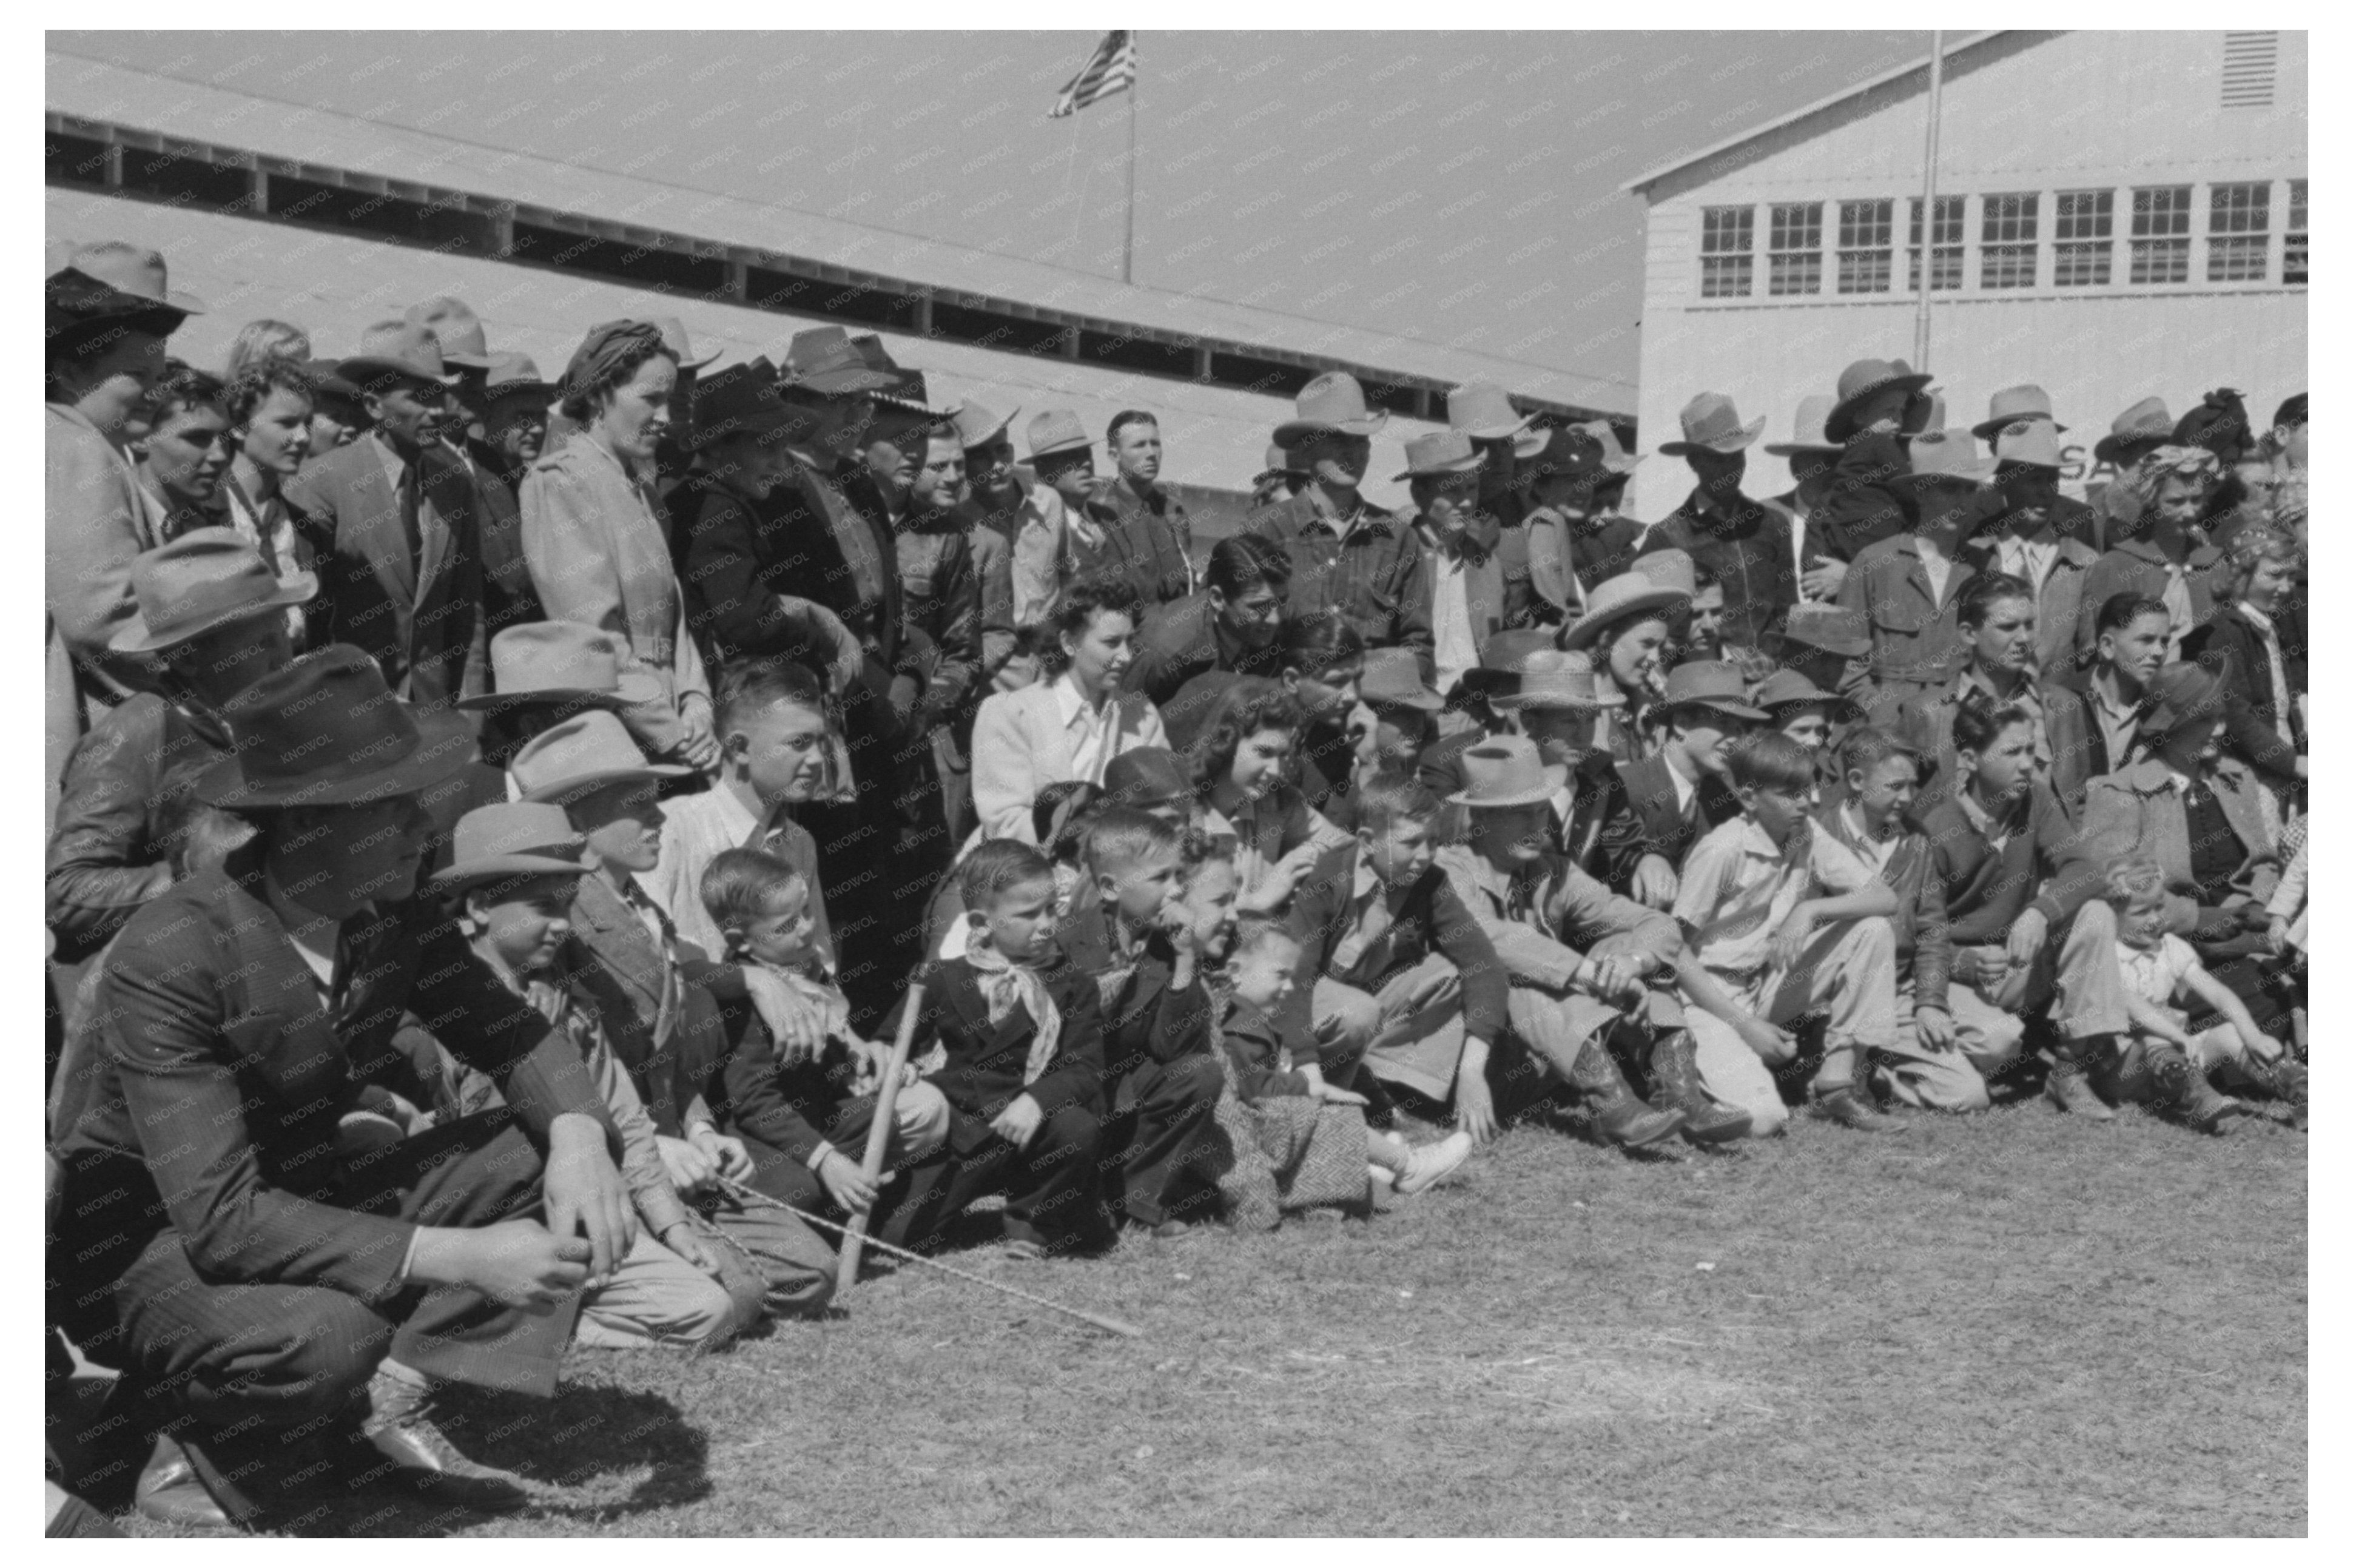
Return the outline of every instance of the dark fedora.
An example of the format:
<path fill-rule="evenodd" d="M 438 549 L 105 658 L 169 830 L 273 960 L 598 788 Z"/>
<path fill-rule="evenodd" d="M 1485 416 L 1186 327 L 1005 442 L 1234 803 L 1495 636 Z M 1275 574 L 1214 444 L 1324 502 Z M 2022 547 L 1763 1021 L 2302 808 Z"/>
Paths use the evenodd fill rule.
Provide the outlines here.
<path fill-rule="evenodd" d="M 317 578 L 310 573 L 295 573 L 281 582 L 270 570 L 257 548 L 230 528 L 195 529 L 134 559 L 130 571 L 138 613 L 109 643 L 116 651 L 156 654 L 225 626 L 311 601 L 318 590 Z"/>
<path fill-rule="evenodd" d="M 461 300 L 445 294 L 408 307 L 404 319 L 409 324 L 434 331 L 446 363 L 469 369 L 487 371 L 491 362 L 483 324 L 470 307 Z"/>
<path fill-rule="evenodd" d="M 733 434 L 771 436 L 790 425 L 797 416 L 778 390 L 776 368 L 764 357 L 731 365 L 698 381 L 693 392 L 691 446 L 698 449 Z"/>
<path fill-rule="evenodd" d="M 826 325 L 795 333 L 784 353 L 781 367 L 784 386 L 826 396 L 843 396 L 883 392 L 896 384 L 896 375 L 871 365 L 843 327 Z"/>
<path fill-rule="evenodd" d="M 231 809 L 363 804 L 420 791 L 456 773 L 477 754 L 472 734 L 464 718 L 450 712 L 418 712 L 389 692 L 376 662 L 355 647 L 332 643 L 273 672 L 229 701 L 223 711 L 236 751 L 201 774 L 195 793 L 205 802 Z"/>
<path fill-rule="evenodd" d="M 1105 765 L 1103 785 L 1104 798 L 1113 804 L 1140 808 L 1155 805 L 1189 801 L 1193 795 L 1192 780 L 1184 761 L 1167 748 L 1148 746 L 1124 752 Z"/>
<path fill-rule="evenodd" d="M 386 383 L 404 380 L 437 389 L 457 386 L 460 377 L 447 370 L 438 337 L 433 330 L 397 320 L 373 324 L 362 335 L 360 352 L 339 362 L 336 372 L 343 379 L 368 391 Z"/>
<path fill-rule="evenodd" d="M 2214 675 L 2198 663 L 2183 662 L 2164 666 L 2149 679 L 2144 696 L 2148 704 L 2139 723 L 2143 735 L 2160 740 L 2190 724 L 2221 716 L 2225 704 L 2224 688 Z"/>
<path fill-rule="evenodd" d="M 1913 395 L 1903 424 L 1907 431 L 1921 428 L 1918 420 L 1926 412 L 1919 395 L 1932 378 L 1926 373 L 1914 373 L 1904 360 L 1881 361 L 1865 359 L 1852 363 L 1837 379 L 1837 400 L 1823 423 L 1826 439 L 1842 444 L 1856 433 L 1854 418 L 1862 403 L 1879 391 L 1896 385 Z"/>

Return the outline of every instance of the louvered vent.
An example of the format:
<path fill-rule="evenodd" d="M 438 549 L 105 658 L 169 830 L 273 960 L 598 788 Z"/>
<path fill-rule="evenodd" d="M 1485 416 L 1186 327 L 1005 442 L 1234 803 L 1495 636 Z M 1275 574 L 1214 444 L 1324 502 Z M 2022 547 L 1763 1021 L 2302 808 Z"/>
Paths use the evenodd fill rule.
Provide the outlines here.
<path fill-rule="evenodd" d="M 2268 107 L 2274 103 L 2279 49 L 2277 31 L 2246 31 L 2224 33 L 2221 106 L 2226 109 Z"/>

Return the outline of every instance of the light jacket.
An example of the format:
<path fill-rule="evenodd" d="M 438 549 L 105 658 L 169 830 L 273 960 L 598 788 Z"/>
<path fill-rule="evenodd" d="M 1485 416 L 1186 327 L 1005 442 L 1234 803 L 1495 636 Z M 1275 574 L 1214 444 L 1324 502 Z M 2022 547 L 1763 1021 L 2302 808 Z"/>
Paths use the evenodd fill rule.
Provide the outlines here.
<path fill-rule="evenodd" d="M 1035 844 L 1032 803 L 1044 785 L 1079 778 L 1073 760 L 1074 731 L 1065 719 L 1060 693 L 1069 683 L 1060 676 L 1010 692 L 993 693 L 982 702 L 974 726 L 972 750 L 972 795 L 983 838 L 1010 837 Z M 1113 691 L 1107 700 L 1110 731 L 1100 762 L 1143 746 L 1166 746 L 1169 744 L 1158 710 L 1139 692 Z M 1101 783 L 1100 773 L 1085 782 Z"/>

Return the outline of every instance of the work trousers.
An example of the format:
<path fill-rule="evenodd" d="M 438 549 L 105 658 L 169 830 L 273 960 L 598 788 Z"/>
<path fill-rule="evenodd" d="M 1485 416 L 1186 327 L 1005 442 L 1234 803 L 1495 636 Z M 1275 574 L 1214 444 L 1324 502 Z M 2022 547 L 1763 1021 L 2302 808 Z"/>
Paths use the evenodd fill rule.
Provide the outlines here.
<path fill-rule="evenodd" d="M 1112 1087 L 1113 1114 L 1103 1121 L 1097 1153 L 1103 1197 L 1114 1215 L 1148 1228 L 1171 1219 L 1197 1220 L 1211 1216 L 1218 1207 L 1217 1179 L 1230 1156 L 1213 1123 L 1225 1073 L 1218 1058 L 1205 1053 L 1166 1063 L 1147 1060 L 1130 1067 Z"/>
<path fill-rule="evenodd" d="M 1412 968 L 1393 974 L 1373 994 L 1326 976 L 1316 980 L 1312 1010 L 1326 1081 L 1345 1088 L 1360 1067 L 1382 1080 L 1401 1085 L 1442 1104 L 1450 1100 L 1465 1043 L 1459 971 L 1448 959 L 1433 952 Z"/>
<path fill-rule="evenodd" d="M 1768 969 L 1745 981 L 1724 975 L 1714 976 L 1733 999 L 1764 1022 L 1782 1026 L 1807 1013 L 1827 1011 L 1829 1018 L 1824 1061 L 1812 1080 L 1816 1094 L 1826 1094 L 1852 1084 L 1859 1058 L 1866 1051 L 1890 1049 L 1895 1043 L 1895 948 L 1892 926 L 1883 918 L 1834 921 L 1817 931 L 1788 969 Z M 1735 1033 L 1731 1026 L 1694 1006 L 1686 1006 L 1702 1084 L 1716 1100 L 1750 1114 L 1752 1137 L 1768 1136 L 1784 1129 L 1789 1115 L 1768 1065 Z"/>
<path fill-rule="evenodd" d="M 657 1347 L 693 1350 L 716 1344 L 756 1320 L 762 1302 L 762 1280 L 751 1268 L 739 1267 L 737 1278 L 748 1280 L 747 1301 L 738 1301 L 732 1281 L 705 1273 L 642 1228 L 627 1256 L 606 1285 L 584 1294 L 575 1344 L 596 1349 Z M 724 1250 L 714 1238 L 706 1243 L 715 1250 Z"/>

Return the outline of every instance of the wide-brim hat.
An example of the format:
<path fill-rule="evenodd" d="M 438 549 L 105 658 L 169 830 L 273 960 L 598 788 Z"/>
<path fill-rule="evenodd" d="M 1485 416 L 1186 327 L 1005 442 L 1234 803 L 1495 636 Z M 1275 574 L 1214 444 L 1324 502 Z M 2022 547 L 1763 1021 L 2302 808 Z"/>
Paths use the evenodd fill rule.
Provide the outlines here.
<path fill-rule="evenodd" d="M 884 392 L 898 383 L 896 374 L 871 366 L 842 327 L 827 325 L 797 332 L 790 340 L 779 363 L 784 386 L 826 396 L 841 396 Z"/>
<path fill-rule="evenodd" d="M 444 363 L 485 371 L 492 363 L 482 322 L 467 302 L 451 296 L 438 296 L 410 306 L 404 315 L 408 324 L 431 330 L 439 342 Z"/>
<path fill-rule="evenodd" d="M 1490 705 L 1500 711 L 1515 711 L 1529 709 L 1555 709 L 1597 710 L 1624 707 L 1626 700 L 1619 691 L 1602 689 L 1589 656 L 1580 651 L 1548 649 L 1532 658 L 1519 674 L 1515 689 L 1490 697 Z"/>
<path fill-rule="evenodd" d="M 1357 378 L 1345 372 L 1326 372 L 1312 379 L 1296 396 L 1294 417 L 1277 426 L 1271 434 L 1275 443 L 1292 447 L 1309 436 L 1327 432 L 1369 437 L 1386 426 L 1388 412 L 1369 408 Z"/>
<path fill-rule="evenodd" d="M 341 373 L 342 361 L 314 358 L 301 363 L 301 370 L 315 396 L 332 396 L 357 403 L 365 395 L 364 389 Z"/>
<path fill-rule="evenodd" d="M 701 449 L 734 434 L 772 434 L 788 428 L 798 416 L 779 393 L 776 369 L 764 357 L 731 365 L 710 377 L 698 380 L 693 390 L 691 427 L 686 443 L 691 449 Z"/>
<path fill-rule="evenodd" d="M 1569 770 L 1563 764 L 1546 764 L 1534 742 L 1520 735 L 1501 735 L 1489 738 L 1467 749 L 1461 756 L 1465 788 L 1447 797 L 1449 804 L 1468 807 L 1494 809 L 1546 804 L 1566 786 Z"/>
<path fill-rule="evenodd" d="M 648 762 L 617 717 L 600 709 L 572 716 L 541 733 L 516 753 L 508 767 L 523 801 L 552 802 L 623 781 L 655 780 L 688 776 L 695 771 L 691 767 Z"/>
<path fill-rule="evenodd" d="M 257 548 L 230 528 L 204 528 L 190 531 L 132 561 L 131 575 L 135 603 L 133 617 L 109 640 L 110 648 L 123 653 L 160 653 L 224 626 L 309 602 L 318 593 L 317 576 L 306 572 L 291 573 L 282 579 L 273 574 Z"/>
<path fill-rule="evenodd" d="M 2063 468 L 2063 459 L 2057 436 L 2063 428 L 2045 417 L 2015 421 L 1999 430 L 1991 437 L 1997 468 L 2012 464 L 2054 469 Z"/>
<path fill-rule="evenodd" d="M 1760 721 L 1770 716 L 1748 700 L 1740 669 L 1723 660 L 1688 660 L 1677 665 L 1667 676 L 1661 705 L 1667 710 L 1688 705 L 1703 706 L 1745 721 Z"/>
<path fill-rule="evenodd" d="M 1831 722 L 1853 722 L 1864 716 L 1862 707 L 1850 698 L 1820 689 L 1797 670 L 1781 669 L 1767 677 L 1750 695 L 1749 701 L 1757 708 L 1773 713 L 1785 707 L 1817 704 L 1831 710 Z"/>
<path fill-rule="evenodd" d="M 1416 653 L 1403 647 L 1377 647 L 1366 650 L 1358 689 L 1360 700 L 1368 706 L 1405 707 L 1433 713 L 1443 708 L 1443 700 L 1426 685 Z"/>
<path fill-rule="evenodd" d="M 1602 582 L 1588 596 L 1586 612 L 1563 630 L 1558 646 L 1565 649 L 1588 648 L 1602 630 L 1629 617 L 1643 614 L 1665 612 L 1688 604 L 1693 595 L 1678 587 L 1663 587 L 1641 572 L 1628 572 Z"/>
<path fill-rule="evenodd" d="M 1689 552 L 1680 548 L 1669 546 L 1639 553 L 1629 565 L 1629 572 L 1643 576 L 1661 587 L 1677 592 L 1690 598 L 1698 592 L 1696 562 Z"/>
<path fill-rule="evenodd" d="M 1761 435 L 1766 422 L 1764 416 L 1743 424 L 1732 398 L 1718 393 L 1702 393 L 1692 399 L 1681 412 L 1682 438 L 1661 443 L 1657 449 L 1662 456 L 1681 456 L 1702 447 L 1724 456 L 1745 449 Z"/>
<path fill-rule="evenodd" d="M 1872 651 L 1866 621 L 1862 611 L 1831 604 L 1806 602 L 1792 605 L 1776 632 L 1781 638 L 1843 657 L 1856 658 Z"/>
<path fill-rule="evenodd" d="M 1862 360 L 1850 364 L 1838 379 L 1838 397 L 1824 423 L 1824 434 L 1829 440 L 1843 443 L 1855 433 L 1853 419 L 1860 405 L 1873 395 L 1891 385 L 1916 395 L 1926 387 L 1932 378 L 1927 373 L 1914 373 L 1904 360 Z"/>
<path fill-rule="evenodd" d="M 923 371 L 902 366 L 891 356 L 879 334 L 869 333 L 853 336 L 849 342 L 862 363 L 874 372 L 890 377 L 890 384 L 874 395 L 877 405 L 913 418 L 927 420 L 941 418 L 941 411 L 930 406 L 926 377 Z"/>
<path fill-rule="evenodd" d="M 545 380 L 535 363 L 530 356 L 518 353 L 502 351 L 489 355 L 483 381 L 483 395 L 490 399 L 527 395 L 552 401 L 557 390 L 554 384 Z"/>
<path fill-rule="evenodd" d="M 1996 466 L 1994 458 L 1978 452 L 1973 440 L 1957 432 L 1915 435 L 1909 443 L 1910 470 L 1892 476 L 1895 482 L 1915 493 L 1942 488 L 1970 489 L 1980 487 L 1991 478 Z"/>
<path fill-rule="evenodd" d="M 1289 452 L 1281 444 L 1270 443 L 1265 455 L 1266 467 L 1251 478 L 1251 484 L 1256 485 L 1272 478 L 1291 477 L 1303 474 L 1304 470 L 1299 468 Z"/>
<path fill-rule="evenodd" d="M 487 881 L 545 876 L 581 876 L 586 869 L 579 858 L 586 839 L 574 829 L 562 807 L 543 803 L 512 802 L 492 804 L 467 812 L 456 824 L 451 838 L 452 862 L 430 879 L 431 887 L 445 892 Z"/>
<path fill-rule="evenodd" d="M 438 336 L 429 329 L 402 321 L 384 323 L 369 328 L 363 335 L 360 352 L 337 362 L 337 374 L 364 390 L 369 382 L 393 377 L 445 388 L 457 386 L 461 377 L 446 370 Z"/>
<path fill-rule="evenodd" d="M 2220 680 L 2201 665 L 2189 662 L 2163 666 L 2147 683 L 2146 696 L 2149 703 L 2140 721 L 2140 732 L 2146 736 L 2160 740 L 2189 723 L 2221 716 L 2225 710 L 2225 691 Z"/>
<path fill-rule="evenodd" d="M 263 677 L 222 708 L 235 750 L 199 776 L 195 794 L 206 803 L 233 810 L 355 805 L 420 792 L 455 774 L 478 754 L 468 721 L 452 711 L 418 711 L 391 694 L 374 658 L 350 645 L 332 644 Z"/>
<path fill-rule="evenodd" d="M 1018 405 L 1006 415 L 999 416 L 980 404 L 966 402 L 958 405 L 949 415 L 961 446 L 967 450 L 992 444 L 1005 437 L 1013 419 L 1019 412 Z"/>
<path fill-rule="evenodd" d="M 1478 441 L 1510 441 L 1516 458 L 1531 458 L 1545 448 L 1547 433 L 1533 428 L 1535 415 L 1519 416 L 1504 388 L 1493 383 L 1475 382 L 1455 388 L 1447 395 L 1447 416 L 1449 426 Z"/>
<path fill-rule="evenodd" d="M 502 629 L 491 638 L 488 650 L 494 691 L 459 700 L 452 705 L 459 710 L 498 713 L 523 708 L 600 708 L 616 710 L 659 700 L 664 689 L 657 675 L 633 663 L 628 644 L 617 635 L 576 622 L 551 620 L 523 623 Z"/>
<path fill-rule="evenodd" d="M 1193 795 L 1193 782 L 1184 761 L 1166 747 L 1145 746 L 1123 752 L 1105 765 L 1102 787 L 1104 799 L 1119 805 L 1138 807 L 1177 801 L 1189 801 Z"/>
<path fill-rule="evenodd" d="M 1478 472 L 1485 464 L 1486 455 L 1475 447 L 1472 437 L 1464 431 L 1450 427 L 1415 437 L 1406 443 L 1407 468 L 1394 477 L 1397 481 Z"/>
<path fill-rule="evenodd" d="M 1830 395 L 1813 395 L 1801 399 L 1793 420 L 1792 434 L 1788 441 L 1765 444 L 1762 449 L 1767 453 L 1786 458 L 1799 455 L 1834 455 L 1843 450 L 1841 445 L 1830 439 L 1826 432 L 1827 419 L 1836 401 Z"/>
<path fill-rule="evenodd" d="M 1034 416 L 1025 429 L 1031 460 L 1065 452 L 1081 451 L 1092 452 L 1093 442 L 1074 411 L 1063 408 L 1048 408 Z"/>
<path fill-rule="evenodd" d="M 167 263 L 159 252 L 121 241 L 100 241 L 77 247 L 59 273 L 51 275 L 45 291 L 45 301 L 70 315 L 91 318 L 142 315 L 155 312 L 174 313 L 181 318 L 206 313 L 206 304 L 195 297 L 169 288 Z"/>
<path fill-rule="evenodd" d="M 1973 437 L 1992 443 L 2009 426 L 2024 421 L 2041 421 L 2052 424 L 2055 431 L 2063 433 L 2068 427 L 2056 424 L 2050 395 L 2038 385 L 2027 384 L 1997 391 L 1989 399 L 1988 417 L 1971 428 Z"/>

